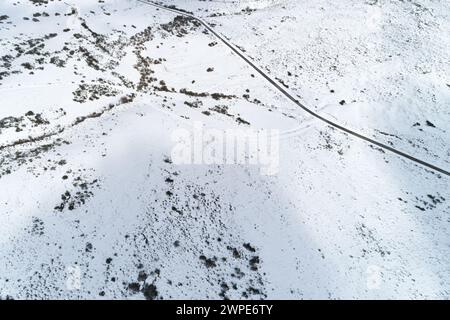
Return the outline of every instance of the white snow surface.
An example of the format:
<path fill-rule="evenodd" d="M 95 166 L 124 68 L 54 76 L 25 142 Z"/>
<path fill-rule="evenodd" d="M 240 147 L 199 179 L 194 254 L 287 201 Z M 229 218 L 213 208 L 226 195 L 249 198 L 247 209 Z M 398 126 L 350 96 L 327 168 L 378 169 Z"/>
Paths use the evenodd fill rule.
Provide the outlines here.
<path fill-rule="evenodd" d="M 450 292 L 450 178 L 336 130 L 298 108 L 199 23 L 135 0 L 70 0 L 2 0 L 0 10 L 0 298 L 31 299 L 393 299 L 449 298 Z M 329 119 L 447 170 L 450 166 L 450 5 L 448 1 L 328 0 L 195 1 L 172 0 L 159 2 L 185 10 L 203 18 L 273 77 L 288 87 L 307 106 Z M 177 165 L 170 159 L 174 144 L 171 136 L 176 129 L 190 129 L 199 121 L 208 129 L 280 129 L 279 171 L 274 175 L 263 175 L 257 165 Z"/>

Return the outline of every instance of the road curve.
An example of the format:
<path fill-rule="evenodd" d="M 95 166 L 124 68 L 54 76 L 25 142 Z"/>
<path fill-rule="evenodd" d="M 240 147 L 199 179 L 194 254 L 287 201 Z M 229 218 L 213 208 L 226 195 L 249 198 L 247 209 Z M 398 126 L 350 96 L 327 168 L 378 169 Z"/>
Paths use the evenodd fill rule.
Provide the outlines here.
<path fill-rule="evenodd" d="M 221 35 L 212 28 L 208 23 L 192 14 L 182 10 L 172 7 L 167 7 L 150 1 L 142 0 L 136 0 L 138 1 L 154 7 L 188 17 L 197 21 L 200 23 L 209 31 L 242 59 L 286 97 L 302 109 L 311 115 L 327 124 L 355 137 L 370 143 L 383 149 L 391 152 L 397 155 L 437 172 L 450 177 L 450 171 L 444 169 L 427 162 L 370 138 L 327 119 L 315 112 L 305 106 L 277 82 L 258 67 L 247 57 L 244 54 Z"/>

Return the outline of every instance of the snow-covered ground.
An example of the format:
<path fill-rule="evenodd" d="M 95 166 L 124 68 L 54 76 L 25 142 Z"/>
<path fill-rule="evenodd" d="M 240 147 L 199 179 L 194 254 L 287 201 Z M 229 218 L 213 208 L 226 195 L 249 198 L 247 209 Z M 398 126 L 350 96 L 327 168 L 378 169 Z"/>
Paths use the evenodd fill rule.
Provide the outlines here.
<path fill-rule="evenodd" d="M 335 130 L 297 107 L 196 21 L 134 0 L 109 0 L 101 1 L 3 0 L 0 9 L 0 298 L 165 299 L 186 298 L 285 299 L 306 298 L 448 298 L 450 291 L 450 178 Z M 450 5 L 444 1 L 393 1 L 319 0 L 205 1 L 171 0 L 162 2 L 201 16 L 264 69 L 298 95 L 300 100 L 323 116 L 449 171 L 450 75 L 448 68 L 450 60 Z M 195 129 L 200 124 L 204 130 L 278 130 L 280 134 L 277 171 L 267 176 L 257 164 L 178 164 L 174 159 L 174 133 Z"/>

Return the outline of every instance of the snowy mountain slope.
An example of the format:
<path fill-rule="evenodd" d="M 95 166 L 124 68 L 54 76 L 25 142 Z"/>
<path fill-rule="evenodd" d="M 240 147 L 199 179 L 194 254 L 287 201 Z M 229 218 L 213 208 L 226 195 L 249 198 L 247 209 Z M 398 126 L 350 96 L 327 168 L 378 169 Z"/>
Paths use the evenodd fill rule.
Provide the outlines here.
<path fill-rule="evenodd" d="M 140 298 L 155 299 L 189 298 L 446 298 L 450 292 L 449 265 L 449 179 L 347 136 L 302 113 L 198 24 L 132 0 L 96 2 L 77 0 L 70 7 L 57 0 L 40 5 L 38 1 L 2 2 L 0 12 L 8 16 L 0 25 L 3 63 L 0 89 L 2 93 L 0 147 L 0 296 L 16 298 Z M 192 129 L 200 121 L 206 129 L 279 129 L 282 133 L 296 129 L 295 134 L 281 134 L 278 170 L 276 175 L 263 175 L 258 165 L 177 165 L 172 158 L 174 143 L 171 137 L 177 129 Z M 37 51 L 28 52 L 37 44 Z"/>
<path fill-rule="evenodd" d="M 450 7 L 446 1 L 336 1 L 239 1 L 211 2 L 174 0 L 165 2 L 190 11 L 212 23 L 226 36 L 301 98 L 309 107 L 314 108 L 325 117 L 425 160 L 446 168 L 450 167 L 450 155 L 448 125 L 450 118 L 449 108 L 450 94 L 449 64 L 450 60 L 449 17 Z"/>

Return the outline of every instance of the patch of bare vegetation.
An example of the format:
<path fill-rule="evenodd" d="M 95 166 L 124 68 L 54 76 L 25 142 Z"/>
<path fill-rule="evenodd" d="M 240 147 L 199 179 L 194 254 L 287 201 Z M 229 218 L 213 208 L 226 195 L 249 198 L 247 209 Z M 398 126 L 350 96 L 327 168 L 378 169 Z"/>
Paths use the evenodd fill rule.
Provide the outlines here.
<path fill-rule="evenodd" d="M 116 96 L 121 92 L 113 88 L 114 84 L 110 81 L 105 80 L 101 78 L 93 83 L 89 84 L 80 84 L 78 88 L 73 92 L 74 97 L 73 100 L 77 102 L 82 103 L 86 102 L 87 100 L 92 101 L 100 99 L 102 97 L 111 97 Z"/>
<path fill-rule="evenodd" d="M 201 25 L 197 20 L 187 17 L 179 15 L 174 18 L 174 20 L 168 23 L 164 24 L 161 25 L 161 29 L 172 35 L 174 35 L 178 37 L 183 37 L 187 35 L 190 31 L 194 31 L 198 29 Z"/>

